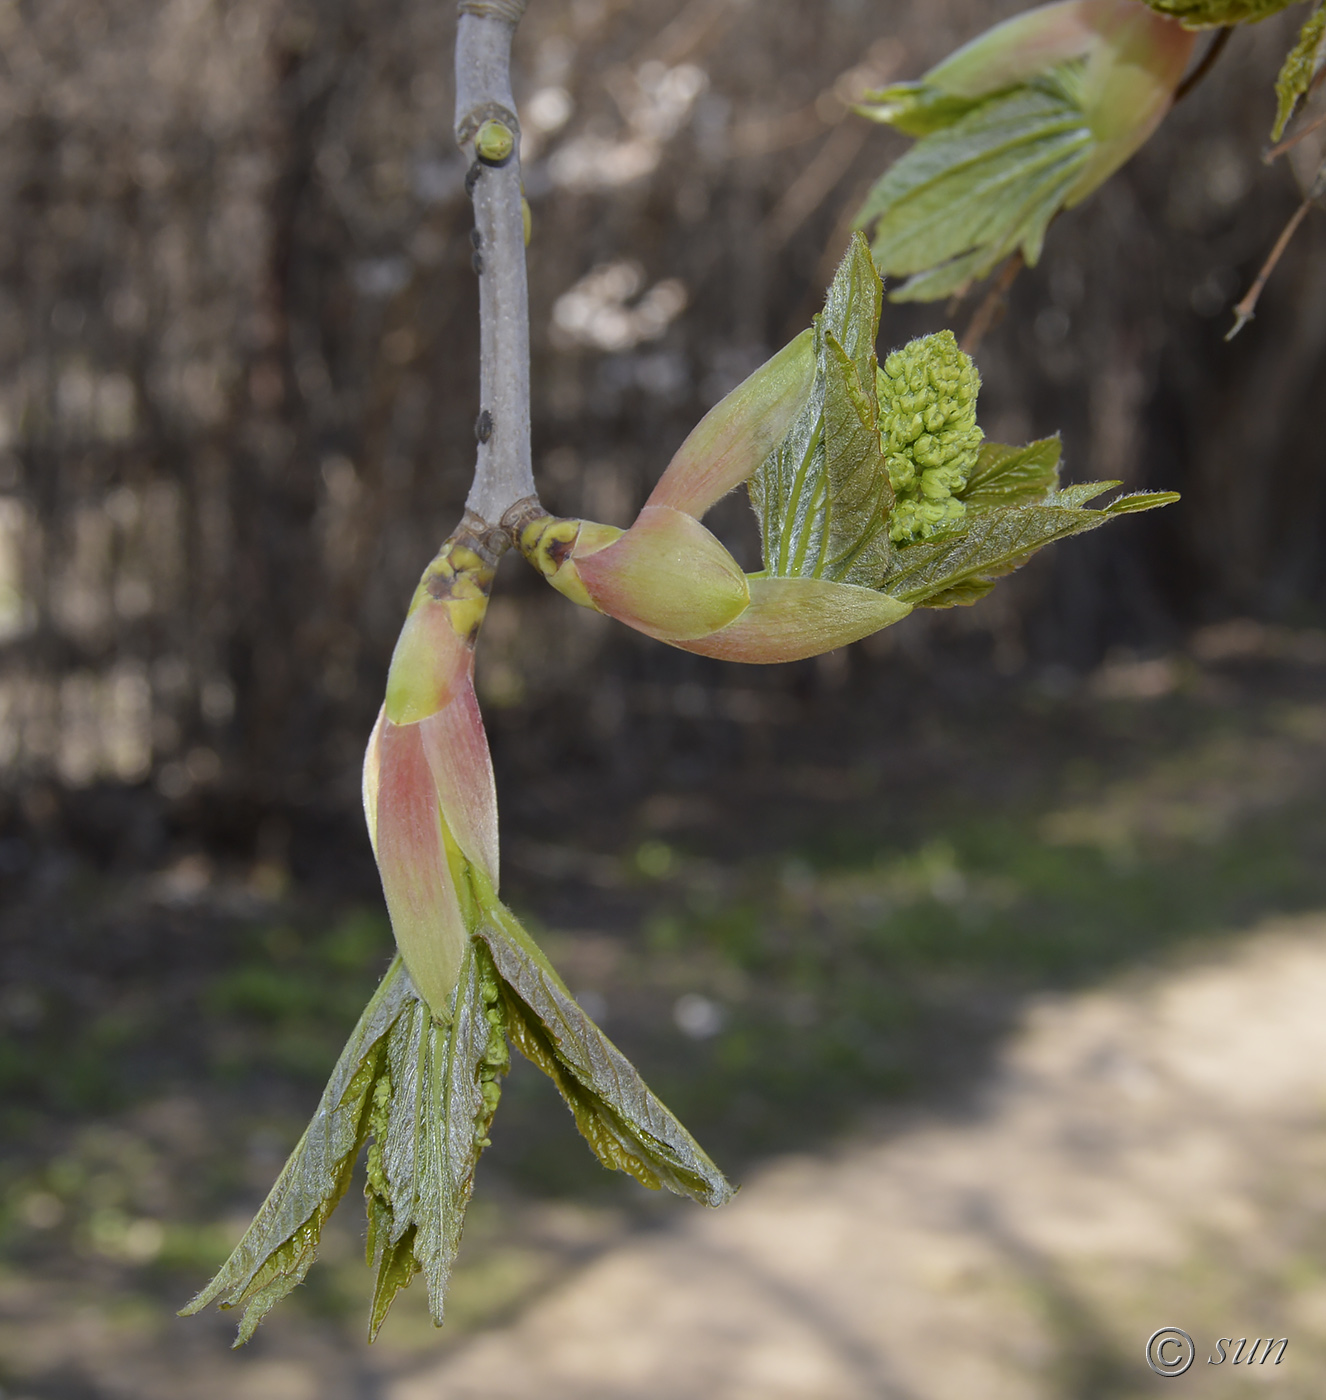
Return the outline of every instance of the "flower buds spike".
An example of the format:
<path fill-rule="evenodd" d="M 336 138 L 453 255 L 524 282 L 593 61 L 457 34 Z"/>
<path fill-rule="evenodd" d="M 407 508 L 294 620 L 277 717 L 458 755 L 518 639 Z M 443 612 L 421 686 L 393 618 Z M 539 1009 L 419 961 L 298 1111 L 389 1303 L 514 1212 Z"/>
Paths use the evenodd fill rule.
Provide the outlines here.
<path fill-rule="evenodd" d="M 874 349 L 881 308 L 881 282 L 863 237 L 855 236 L 812 328 L 710 412 L 680 451 L 629 530 L 552 517 L 527 501 L 504 522 L 529 560 L 567 597 L 686 650 L 729 661 L 772 663 L 801 659 L 850 643 L 904 618 L 915 606 L 944 607 L 975 601 L 1046 542 L 1098 526 L 1113 515 L 1163 504 L 1173 496 L 1130 497 L 1101 512 L 1080 509 L 1089 495 L 1057 493 L 1058 443 L 1052 439 L 1020 449 L 985 443 L 975 418 L 980 375 L 948 331 L 916 340 L 877 363 Z M 692 514 L 745 478 L 761 530 L 764 570 L 744 577 L 730 554 Z M 770 449 L 771 423 L 783 434 Z M 718 453 L 718 466 L 704 456 L 704 446 Z"/>
<path fill-rule="evenodd" d="M 898 84 L 868 96 L 857 111 L 921 139 L 879 179 L 856 218 L 857 227 L 872 229 L 874 259 L 884 274 L 908 279 L 890 294 L 893 300 L 932 300 L 961 292 L 1018 249 L 1030 266 L 1036 263 L 1052 217 L 1086 198 L 1146 141 L 1170 107 L 1196 38 L 1177 21 L 1149 11 L 1134 0 L 1063 0 L 1010 19 L 973 40 L 916 82 Z"/>
<path fill-rule="evenodd" d="M 456 985 L 472 920 L 466 917 L 462 862 L 478 865 L 495 883 L 498 857 L 496 799 L 491 763 L 473 688 L 473 654 L 495 568 L 497 551 L 484 541 L 483 523 L 470 518 L 443 548 L 421 578 L 393 655 L 384 706 L 369 742 L 364 765 L 365 812 L 396 940 L 416 986 L 437 1015 L 445 1015 Z"/>
<path fill-rule="evenodd" d="M 977 461 L 983 434 L 976 422 L 976 403 L 981 381 L 972 361 L 960 350 L 952 332 L 946 331 L 914 342 L 889 355 L 877 372 L 876 386 L 880 407 L 880 429 L 888 475 L 896 498 L 888 531 L 895 544 L 928 537 L 964 518 L 966 508 L 959 497 Z"/>

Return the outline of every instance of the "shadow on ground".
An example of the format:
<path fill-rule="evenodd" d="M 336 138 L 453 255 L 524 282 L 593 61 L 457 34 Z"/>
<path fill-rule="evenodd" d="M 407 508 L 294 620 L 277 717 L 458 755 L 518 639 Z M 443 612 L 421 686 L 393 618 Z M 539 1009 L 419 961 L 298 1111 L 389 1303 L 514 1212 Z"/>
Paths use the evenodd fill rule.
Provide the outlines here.
<path fill-rule="evenodd" d="M 1167 1020 L 1145 1019 L 1149 984 L 1183 986 L 1214 961 L 1251 957 L 1245 940 L 1268 919 L 1326 907 L 1326 637 L 1237 624 L 1200 633 L 1185 652 L 1145 661 L 1120 657 L 1083 683 L 904 674 L 907 703 L 886 717 L 847 685 L 808 733 L 793 701 L 772 741 L 665 789 L 567 805 L 565 774 L 510 802 L 505 887 L 583 999 L 721 1162 L 752 1185 L 726 1225 L 600 1171 L 540 1076 L 518 1069 L 507 1083 L 442 1334 L 431 1329 L 418 1289 L 406 1295 L 372 1352 L 361 1343 L 368 1293 L 357 1201 L 343 1204 L 322 1262 L 244 1354 L 228 1355 L 226 1319 L 179 1321 L 171 1314 L 225 1254 L 297 1136 L 332 1060 L 389 954 L 389 933 L 368 889 L 343 880 L 294 879 L 272 862 L 240 865 L 193 843 L 152 872 L 100 870 L 77 843 L 6 842 L 0 1008 L 0 1239 L 0 1393 L 8 1400 L 179 1399 L 505 1395 L 521 1374 L 552 1396 L 547 1369 L 473 1380 L 502 1337 L 528 1368 L 541 1328 L 625 1270 L 622 1296 L 651 1311 L 643 1280 L 687 1288 L 687 1258 L 743 1249 L 744 1222 L 793 1217 L 821 1197 L 893 1202 L 859 1209 L 862 1231 L 917 1271 L 939 1312 L 896 1315 L 921 1338 L 957 1326 L 969 1390 L 937 1389 L 880 1345 L 868 1318 L 843 1316 L 834 1370 L 779 1363 L 767 1319 L 799 1317 L 808 1329 L 817 1268 L 851 1277 L 852 1215 L 838 1214 L 803 1274 L 772 1266 L 736 1369 L 693 1372 L 695 1396 L 1033 1394 L 1069 1399 L 1150 1394 L 1131 1334 L 1173 1299 L 1214 1318 L 1215 1298 L 1246 1309 L 1223 1326 L 1280 1331 L 1286 1289 L 1317 1290 L 1321 1206 L 1307 1170 L 1320 1143 L 1320 1083 L 1291 1111 L 1276 1060 L 1246 1122 L 1280 1134 L 1282 1173 L 1250 1183 L 1207 1172 L 1232 1124 L 1199 1115 L 1188 1127 L 1194 1157 L 1155 1164 L 1201 1197 L 1182 1244 L 1156 1254 L 1137 1233 L 1141 1172 L 1185 1050 L 1129 1060 L 1127 1025 L 1157 1044 Z M 1037 1132 L 1046 1142 L 1045 1200 L 1097 1177 L 1122 1212 L 1103 1237 L 1072 1246 L 1021 1227 L 1038 1209 L 1016 1197 Z M 652 1373 L 604 1364 L 604 1395 L 654 1395 Z M 987 1177 L 988 1193 L 908 1172 L 908 1160 Z M 1292 1248 L 1273 1231 L 1260 1262 L 1247 1252 L 1262 1219 L 1297 1221 Z M 1075 1035 L 1103 1005 L 1115 1026 L 1084 1051 Z M 566 1394 L 589 1394 L 587 1372 L 566 1365 Z M 942 1197 L 940 1216 L 908 1236 L 906 1223 Z M 1265 1218 L 1246 1204 L 1259 1192 L 1281 1193 Z M 1070 1017 L 1077 1016 L 1046 1039 L 1034 1017 Z M 875 1280 L 890 1298 L 908 1292 L 897 1274 Z M 689 1348 L 689 1323 L 656 1334 Z M 1247 1008 L 1221 1003 L 1235 1030 Z"/>

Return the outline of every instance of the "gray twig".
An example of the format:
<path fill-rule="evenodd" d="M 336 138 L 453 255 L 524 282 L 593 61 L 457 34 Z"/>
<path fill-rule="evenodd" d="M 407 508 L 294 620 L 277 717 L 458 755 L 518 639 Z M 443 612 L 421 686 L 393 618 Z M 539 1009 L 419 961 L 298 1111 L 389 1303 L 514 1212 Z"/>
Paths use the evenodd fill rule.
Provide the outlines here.
<path fill-rule="evenodd" d="M 474 480 L 465 506 L 490 525 L 496 525 L 511 505 L 536 493 L 531 467 L 528 304 L 518 125 L 510 83 L 510 50 L 514 30 L 524 12 L 527 0 L 461 0 L 456 46 L 456 136 L 462 152 L 474 162 L 467 183 L 473 197 L 475 221 L 475 266 L 480 278 L 480 430 Z M 483 137 L 503 127 L 513 140 L 509 155 Z"/>

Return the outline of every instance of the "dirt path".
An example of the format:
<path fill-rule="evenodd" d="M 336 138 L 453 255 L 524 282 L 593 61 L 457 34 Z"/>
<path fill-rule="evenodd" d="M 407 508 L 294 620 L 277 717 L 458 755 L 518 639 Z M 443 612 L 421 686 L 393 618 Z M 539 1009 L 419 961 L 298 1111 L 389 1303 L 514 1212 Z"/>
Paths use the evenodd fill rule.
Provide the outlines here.
<path fill-rule="evenodd" d="M 877 1141 L 773 1165 L 748 1182 L 734 1207 L 612 1250 L 508 1326 L 481 1336 L 433 1366 L 387 1386 L 387 1400 L 678 1400 L 865 1400 L 987 1400 L 1164 1394 L 1244 1395 L 1255 1381 L 1285 1396 L 1319 1395 L 1326 1343 L 1326 916 L 1270 924 L 1218 962 L 1182 967 L 1091 994 L 1043 1001 L 1030 1010 L 975 1112 L 961 1121 L 897 1123 Z M 1147 1334 L 1173 1323 L 1195 1337 L 1198 1363 L 1180 1381 L 1153 1378 L 1142 1360 Z M 1291 1338 L 1281 1365 L 1210 1365 L 1218 1336 Z"/>

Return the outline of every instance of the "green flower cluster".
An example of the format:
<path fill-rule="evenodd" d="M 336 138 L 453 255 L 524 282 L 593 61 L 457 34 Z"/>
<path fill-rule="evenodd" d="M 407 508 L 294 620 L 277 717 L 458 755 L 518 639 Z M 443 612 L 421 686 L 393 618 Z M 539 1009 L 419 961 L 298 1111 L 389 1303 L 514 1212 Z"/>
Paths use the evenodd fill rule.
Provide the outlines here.
<path fill-rule="evenodd" d="M 889 535 L 896 544 L 928 538 L 963 519 L 966 508 L 956 497 L 965 488 L 978 457 L 984 434 L 975 421 L 980 378 L 972 359 L 962 352 L 950 330 L 914 340 L 888 356 L 876 372 L 881 442 L 895 503 L 889 518 Z"/>
<path fill-rule="evenodd" d="M 1189 28 L 1257 22 L 1288 7 L 1294 0 L 1144 0 L 1148 6 L 1159 13 L 1179 19 Z"/>

